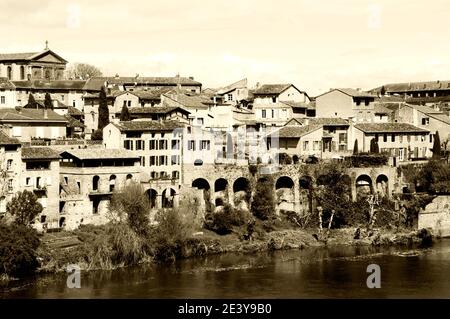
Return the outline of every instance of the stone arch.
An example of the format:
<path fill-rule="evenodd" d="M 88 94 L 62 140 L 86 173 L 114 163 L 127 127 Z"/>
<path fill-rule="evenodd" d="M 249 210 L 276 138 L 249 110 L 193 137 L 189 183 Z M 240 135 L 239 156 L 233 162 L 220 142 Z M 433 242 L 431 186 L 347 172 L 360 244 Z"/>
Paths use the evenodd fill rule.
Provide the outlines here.
<path fill-rule="evenodd" d="M 116 174 L 115 176 L 114 174 L 110 176 L 109 181 L 109 190 L 110 192 L 114 191 L 116 184 Z"/>
<path fill-rule="evenodd" d="M 196 188 L 203 191 L 203 198 L 205 202 L 209 202 L 210 200 L 211 195 L 210 194 L 210 185 L 208 181 L 206 179 L 202 178 L 198 178 L 194 180 L 191 185 L 194 188 Z"/>
<path fill-rule="evenodd" d="M 156 190 L 151 188 L 146 191 L 146 194 L 148 198 L 150 206 L 150 208 L 157 208 L 157 198 L 158 194 Z"/>
<path fill-rule="evenodd" d="M 229 200 L 228 199 L 228 192 L 229 184 L 227 180 L 223 178 L 220 178 L 215 181 L 214 185 L 215 197 L 216 197 L 215 201 L 215 205 L 216 207 L 220 206 L 224 206 L 224 202 Z"/>
<path fill-rule="evenodd" d="M 287 211 L 294 211 L 294 182 L 290 177 L 286 176 L 280 176 L 276 181 L 275 185 L 277 204 L 277 209 Z"/>
<path fill-rule="evenodd" d="M 173 208 L 174 206 L 174 200 L 176 193 L 176 192 L 173 188 L 169 187 L 162 192 L 162 208 Z"/>
<path fill-rule="evenodd" d="M 245 202 L 245 208 L 248 208 L 248 205 L 250 201 L 251 195 L 251 189 L 250 182 L 247 178 L 243 177 L 240 177 L 235 180 L 233 184 L 234 202 L 235 205 L 238 206 Z"/>
<path fill-rule="evenodd" d="M 381 197 L 384 197 L 389 195 L 389 189 L 388 185 L 389 181 L 388 177 L 384 174 L 381 174 L 377 176 L 376 181 L 376 189 L 377 193 L 379 193 Z"/>
<path fill-rule="evenodd" d="M 357 176 L 355 183 L 356 187 L 357 197 L 364 197 L 373 193 L 373 186 L 371 177 L 365 174 L 364 174 Z"/>

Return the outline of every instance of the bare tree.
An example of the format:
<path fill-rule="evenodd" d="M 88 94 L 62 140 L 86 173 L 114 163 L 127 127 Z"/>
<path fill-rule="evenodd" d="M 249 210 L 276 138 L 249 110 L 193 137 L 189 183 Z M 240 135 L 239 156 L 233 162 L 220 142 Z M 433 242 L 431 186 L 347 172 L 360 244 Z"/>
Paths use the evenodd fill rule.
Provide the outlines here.
<path fill-rule="evenodd" d="M 85 80 L 91 78 L 91 77 L 102 76 L 102 71 L 101 73 L 100 69 L 95 66 L 89 64 L 83 63 L 73 63 L 67 68 L 66 73 L 67 78 L 72 79 L 80 79 Z"/>

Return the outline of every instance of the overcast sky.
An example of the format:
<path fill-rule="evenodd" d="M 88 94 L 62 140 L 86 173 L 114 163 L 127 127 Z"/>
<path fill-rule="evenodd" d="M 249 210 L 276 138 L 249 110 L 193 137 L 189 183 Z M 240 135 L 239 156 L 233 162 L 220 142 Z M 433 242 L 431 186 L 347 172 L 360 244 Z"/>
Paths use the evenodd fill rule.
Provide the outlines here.
<path fill-rule="evenodd" d="M 142 76 L 193 76 L 207 87 L 221 87 L 246 76 L 251 83 L 293 83 L 313 96 L 334 87 L 372 88 L 384 83 L 429 80 L 450 80 L 450 45 L 449 36 L 450 6 L 447 0 L 381 0 L 375 1 L 353 0 L 172 0 L 94 0 L 0 0 L 1 52 L 31 52 L 43 50 L 48 39 L 50 48 L 70 62 L 86 62 L 96 65 L 107 75 L 134 76 L 137 72 Z"/>

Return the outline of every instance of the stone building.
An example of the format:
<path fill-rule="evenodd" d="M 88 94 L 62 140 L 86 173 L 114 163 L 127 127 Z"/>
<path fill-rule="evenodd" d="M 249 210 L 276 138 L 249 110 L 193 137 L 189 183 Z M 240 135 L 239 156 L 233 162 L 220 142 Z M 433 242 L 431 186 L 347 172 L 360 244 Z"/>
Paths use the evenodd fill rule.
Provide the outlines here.
<path fill-rule="evenodd" d="M 350 119 L 356 122 L 374 122 L 375 101 L 376 95 L 358 90 L 347 88 L 339 88 L 337 89 L 333 89 L 320 95 L 315 98 L 316 116 L 326 118 L 333 117 L 337 118 Z"/>
<path fill-rule="evenodd" d="M 40 52 L 24 53 L 12 53 L 0 54 L 0 77 L 5 77 L 12 81 L 41 80 L 59 80 L 63 79 L 67 61 L 51 50 L 46 46 L 45 50 Z"/>
<path fill-rule="evenodd" d="M 139 157 L 132 152 L 121 149 L 76 149 L 65 151 L 61 153 L 60 171 L 60 178 L 59 182 L 61 187 L 60 195 L 59 214 L 59 226 L 67 230 L 75 229 L 82 224 L 101 224 L 108 221 L 108 206 L 111 196 L 114 191 L 122 188 L 128 183 L 132 181 L 139 182 L 141 170 L 139 166 Z"/>
<path fill-rule="evenodd" d="M 59 154 L 50 148 L 46 147 L 23 147 L 21 154 L 22 162 L 20 179 L 17 181 L 20 185 L 20 190 L 26 190 L 34 192 L 43 207 L 43 211 L 35 222 L 34 227 L 40 231 L 45 227 L 49 228 L 59 228 L 59 176 L 60 172 L 59 159 Z"/>
<path fill-rule="evenodd" d="M 0 108 L 9 107 L 14 107 L 17 105 L 16 102 L 16 94 L 15 85 L 9 80 L 5 77 L 0 77 Z"/>

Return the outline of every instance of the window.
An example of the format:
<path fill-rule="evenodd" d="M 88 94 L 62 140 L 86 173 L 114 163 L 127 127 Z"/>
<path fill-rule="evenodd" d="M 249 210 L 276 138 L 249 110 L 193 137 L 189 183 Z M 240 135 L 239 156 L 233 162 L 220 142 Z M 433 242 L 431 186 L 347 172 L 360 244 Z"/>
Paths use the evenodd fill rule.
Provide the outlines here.
<path fill-rule="evenodd" d="M 145 156 L 141 156 L 143 157 L 140 157 L 141 162 L 141 166 L 145 166 Z"/>
<path fill-rule="evenodd" d="M 383 142 L 387 142 L 387 134 L 384 134 L 383 137 Z"/>
<path fill-rule="evenodd" d="M 171 165 L 176 165 L 180 164 L 179 160 L 179 156 L 177 155 L 172 155 L 171 158 Z"/>
<path fill-rule="evenodd" d="M 195 140 L 189 140 L 188 143 L 188 150 L 196 151 L 195 150 Z"/>
<path fill-rule="evenodd" d="M 61 101 L 64 101 L 65 96 L 63 95 L 61 95 Z"/>
<path fill-rule="evenodd" d="M 275 110 L 273 109 L 271 110 L 272 118 L 275 118 Z"/>
<path fill-rule="evenodd" d="M 12 169 L 12 165 L 13 161 L 12 159 L 8 159 L 7 162 L 7 171 L 10 171 Z"/>
<path fill-rule="evenodd" d="M 180 144 L 179 140 L 172 140 L 171 143 L 172 150 L 179 150 L 180 146 L 179 144 Z"/>
<path fill-rule="evenodd" d="M 159 156 L 159 166 L 166 165 L 166 156 Z"/>
<path fill-rule="evenodd" d="M 197 118 L 197 124 L 199 125 L 203 125 L 204 123 L 204 119 L 202 118 Z"/>
<path fill-rule="evenodd" d="M 145 146 L 144 141 L 140 140 L 136 140 L 136 150 L 144 150 L 145 148 Z"/>
<path fill-rule="evenodd" d="M 303 144 L 303 150 L 306 151 L 309 149 L 309 141 L 304 141 Z"/>
<path fill-rule="evenodd" d="M 359 106 L 361 103 L 362 102 L 358 99 L 355 100 L 357 101 L 355 101 L 357 106 Z"/>
<path fill-rule="evenodd" d="M 407 141 L 408 143 L 411 142 L 411 135 L 407 135 Z"/>
<path fill-rule="evenodd" d="M 109 186 L 109 191 L 112 192 L 114 191 L 116 181 L 116 177 L 115 175 L 111 175 L 110 177 Z"/>
<path fill-rule="evenodd" d="M 233 101 L 233 95 L 231 94 L 227 94 L 227 97 L 228 101 Z"/>
<path fill-rule="evenodd" d="M 202 140 L 201 143 L 201 150 L 210 150 L 210 141 L 208 140 Z"/>
<path fill-rule="evenodd" d="M 151 150 L 155 150 L 156 148 L 156 141 L 154 140 L 150 140 L 149 143 L 149 149 Z"/>
<path fill-rule="evenodd" d="M 403 135 L 399 135 L 399 139 L 400 143 L 403 143 Z"/>
<path fill-rule="evenodd" d="M 25 68 L 26 67 L 22 66 L 20 68 L 20 76 L 21 80 L 25 80 Z"/>
<path fill-rule="evenodd" d="M 172 179 L 178 179 L 179 177 L 179 172 L 177 171 L 173 171 L 172 174 Z"/>
<path fill-rule="evenodd" d="M 0 103 L 2 104 L 6 104 L 6 101 L 5 96 L 1 96 L 0 99 Z"/>
<path fill-rule="evenodd" d="M 339 144 L 346 144 L 347 142 L 347 133 L 339 133 Z"/>
<path fill-rule="evenodd" d="M 266 118 L 266 111 L 264 108 L 262 111 L 262 118 Z"/>
<path fill-rule="evenodd" d="M 13 191 L 13 179 L 9 179 L 8 182 L 8 191 L 11 192 Z"/>
<path fill-rule="evenodd" d="M 316 151 L 320 150 L 319 141 L 314 141 L 313 146 L 313 150 Z"/>
<path fill-rule="evenodd" d="M 367 98 L 365 101 L 365 106 L 368 106 L 370 102 L 369 101 Z"/>
<path fill-rule="evenodd" d="M 76 102 L 74 99 L 72 102 L 72 106 L 75 107 L 76 107 Z"/>
<path fill-rule="evenodd" d="M 131 107 L 131 100 L 129 100 L 128 103 L 128 107 Z"/>
<path fill-rule="evenodd" d="M 391 142 L 395 142 L 395 134 L 392 134 L 391 137 Z"/>
<path fill-rule="evenodd" d="M 99 180 L 100 180 L 99 176 L 94 176 L 93 179 L 93 188 L 92 186 L 93 191 L 97 191 L 99 186 Z"/>
<path fill-rule="evenodd" d="M 31 178 L 29 177 L 27 177 L 25 182 L 26 184 L 26 186 L 31 186 Z"/>
<path fill-rule="evenodd" d="M 422 118 L 422 125 L 429 125 L 429 118 Z"/>
<path fill-rule="evenodd" d="M 124 148 L 128 150 L 133 150 L 133 141 L 129 140 L 125 140 L 124 143 Z"/>
<path fill-rule="evenodd" d="M 13 80 L 12 79 L 13 74 L 11 66 L 8 66 L 7 69 L 7 76 L 9 80 Z"/>
<path fill-rule="evenodd" d="M 156 156 L 150 156 L 150 166 L 154 166 L 157 165 L 156 160 Z"/>
<path fill-rule="evenodd" d="M 160 140 L 159 143 L 159 149 L 162 150 L 166 150 L 167 148 L 167 140 Z"/>
<path fill-rule="evenodd" d="M 429 142 L 432 143 L 433 141 L 433 134 L 430 134 L 429 137 Z"/>
<path fill-rule="evenodd" d="M 277 97 L 272 97 L 272 102 L 275 103 L 277 102 Z"/>

